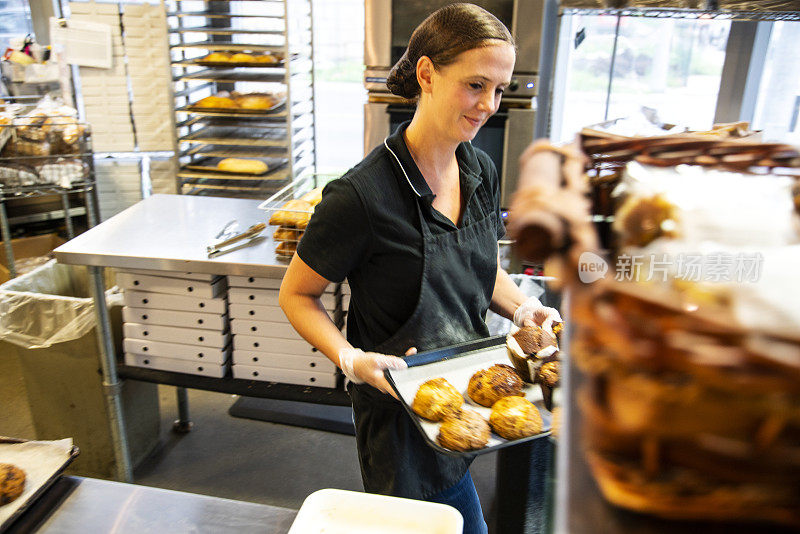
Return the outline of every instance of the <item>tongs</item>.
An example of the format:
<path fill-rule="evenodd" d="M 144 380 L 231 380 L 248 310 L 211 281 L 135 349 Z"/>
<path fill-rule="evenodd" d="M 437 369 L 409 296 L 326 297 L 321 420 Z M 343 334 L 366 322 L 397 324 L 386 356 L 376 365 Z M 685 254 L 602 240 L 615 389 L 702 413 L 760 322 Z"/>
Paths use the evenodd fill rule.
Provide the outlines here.
<path fill-rule="evenodd" d="M 228 252 L 234 249 L 225 250 L 227 247 L 243 240 L 254 240 L 266 227 L 266 223 L 258 223 L 253 225 L 243 232 L 236 234 L 231 231 L 237 226 L 236 221 L 230 221 L 217 236 L 218 241 L 211 245 L 207 245 L 207 253 L 209 258 Z"/>

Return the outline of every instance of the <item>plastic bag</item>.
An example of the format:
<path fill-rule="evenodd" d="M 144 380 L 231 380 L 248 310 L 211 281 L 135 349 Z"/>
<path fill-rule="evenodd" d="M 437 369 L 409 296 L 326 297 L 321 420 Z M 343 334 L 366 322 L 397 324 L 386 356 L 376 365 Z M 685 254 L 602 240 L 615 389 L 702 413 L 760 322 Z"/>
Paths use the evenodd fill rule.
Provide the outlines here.
<path fill-rule="evenodd" d="M 87 268 L 59 264 L 53 260 L 32 271 L 0 285 L 0 339 L 25 348 L 45 348 L 55 344 L 71 341 L 82 337 L 95 327 L 96 322 Z M 116 287 L 106 291 L 106 303 L 110 306 L 119 304 L 119 295 Z"/>

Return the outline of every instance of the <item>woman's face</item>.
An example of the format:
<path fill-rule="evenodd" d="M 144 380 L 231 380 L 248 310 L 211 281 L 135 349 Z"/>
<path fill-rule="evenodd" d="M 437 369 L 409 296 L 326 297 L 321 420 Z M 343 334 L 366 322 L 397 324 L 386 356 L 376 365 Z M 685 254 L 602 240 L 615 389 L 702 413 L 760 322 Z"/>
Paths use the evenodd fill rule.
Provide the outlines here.
<path fill-rule="evenodd" d="M 515 62 L 515 50 L 510 44 L 503 42 L 462 52 L 453 63 L 432 70 L 429 98 L 427 99 L 425 113 L 431 112 L 432 122 L 445 138 L 459 143 L 472 140 L 480 128 L 498 109 L 503 92 L 510 82 Z"/>

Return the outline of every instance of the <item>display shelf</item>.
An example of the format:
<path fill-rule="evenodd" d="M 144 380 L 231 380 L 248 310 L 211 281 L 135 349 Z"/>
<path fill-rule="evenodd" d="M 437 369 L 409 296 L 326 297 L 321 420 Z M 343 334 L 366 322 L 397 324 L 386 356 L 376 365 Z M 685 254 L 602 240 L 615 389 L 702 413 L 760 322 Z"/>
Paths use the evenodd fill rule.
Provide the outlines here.
<path fill-rule="evenodd" d="M 194 194 L 233 191 L 254 193 L 259 191 L 259 181 L 271 190 L 275 183 L 314 169 L 316 165 L 314 143 L 315 134 L 312 11 L 310 0 L 257 1 L 243 0 L 227 3 L 211 0 L 200 9 L 195 5 L 184 11 L 182 0 L 168 0 L 170 32 L 177 135 L 181 167 L 178 176 L 182 192 Z M 259 176 L 231 174 L 202 169 L 201 159 L 211 157 L 262 158 L 266 156 L 283 158 L 286 165 Z M 237 108 L 236 94 L 269 93 L 286 101 L 273 109 L 260 111 Z M 207 62 L 202 59 L 212 52 L 270 53 L 279 60 L 271 63 L 252 61 L 229 63 L 223 60 Z M 222 107 L 206 109 L 194 107 L 193 103 L 212 95 L 230 98 L 236 103 L 221 102 Z"/>
<path fill-rule="evenodd" d="M 255 67 L 250 67 L 245 70 L 232 69 L 226 70 L 216 70 L 208 69 L 198 72 L 184 74 L 177 77 L 178 80 L 189 81 L 207 81 L 219 83 L 254 82 L 275 83 L 279 83 L 285 80 L 285 73 L 263 72 L 254 71 Z M 271 67 L 259 67 L 263 70 Z"/>

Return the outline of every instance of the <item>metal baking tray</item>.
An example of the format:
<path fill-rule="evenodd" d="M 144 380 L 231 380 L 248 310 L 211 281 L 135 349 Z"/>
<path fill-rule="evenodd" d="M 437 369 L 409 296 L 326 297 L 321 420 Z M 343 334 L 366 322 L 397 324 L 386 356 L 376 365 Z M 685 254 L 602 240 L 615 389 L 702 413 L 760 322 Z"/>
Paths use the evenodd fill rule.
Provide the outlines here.
<path fill-rule="evenodd" d="M 248 63 L 240 65 L 235 63 L 229 63 L 225 69 L 205 69 L 201 71 L 181 75 L 178 79 L 182 81 L 211 81 L 221 83 L 252 82 L 267 83 L 277 84 L 285 82 L 285 75 L 281 72 L 261 70 L 253 70 L 253 68 L 258 68 L 256 63 Z M 270 68 L 270 64 L 261 63 L 259 68 Z M 246 70 L 234 68 L 233 67 L 250 67 L 252 68 Z M 210 66 L 221 67 L 222 63 L 210 65 Z"/>
<path fill-rule="evenodd" d="M 217 168 L 218 163 L 227 158 L 215 157 L 203 157 L 194 160 L 184 166 L 183 169 L 204 172 L 209 172 L 214 174 L 225 175 L 231 177 L 253 177 L 261 179 L 275 173 L 278 170 L 284 167 L 288 162 L 288 158 L 254 157 L 246 158 L 257 160 L 263 162 L 268 166 L 267 170 L 260 174 L 226 171 Z"/>
<path fill-rule="evenodd" d="M 231 126 L 212 126 L 202 128 L 180 138 L 179 142 L 187 142 L 205 144 L 271 147 L 287 147 L 289 143 L 286 128 L 255 129 Z"/>
<path fill-rule="evenodd" d="M 73 445 L 66 460 L 52 472 L 49 476 L 34 493 L 27 497 L 17 509 L 4 521 L 0 525 L 0 533 L 5 531 L 49 489 L 80 453 L 79 448 Z M 18 439 L 0 436 L 0 444 L 6 444 L 25 443 L 31 440 Z M 13 501 L 5 506 L 7 506 L 17 501 Z M 20 495 L 20 499 L 24 498 Z M 3 458 L 0 458 L 1 463 Z"/>
<path fill-rule="evenodd" d="M 429 421 L 420 417 L 412 410 L 411 405 L 421 384 L 432 378 L 445 377 L 464 397 L 464 406 L 479 413 L 488 421 L 491 409 L 479 405 L 470 399 L 467 393 L 467 387 L 470 377 L 476 372 L 498 363 L 511 365 L 505 344 L 506 336 L 497 336 L 404 357 L 409 369 L 397 370 L 386 370 L 385 375 L 401 402 L 430 447 L 442 453 L 452 456 L 460 456 L 471 457 L 495 451 L 499 449 L 546 437 L 551 434 L 552 414 L 546 410 L 539 385 L 525 384 L 525 397 L 539 409 L 543 424 L 543 432 L 528 437 L 515 440 L 506 440 L 492 432 L 486 447 L 472 451 L 462 452 L 449 450 L 438 444 L 436 440 L 441 423 Z"/>
<path fill-rule="evenodd" d="M 262 115 L 282 107 L 286 101 L 285 97 L 274 97 L 274 95 L 267 95 L 275 99 L 273 105 L 268 108 L 258 109 L 226 108 L 220 108 L 197 106 L 195 102 L 185 107 L 185 111 L 210 111 L 226 113 L 233 115 Z M 249 95 L 241 95 L 245 97 Z"/>
<path fill-rule="evenodd" d="M 278 157 L 285 157 L 286 152 L 285 149 L 268 147 L 251 148 L 245 147 L 217 146 L 213 145 L 203 145 L 199 146 L 194 146 L 180 154 L 181 157 L 186 156 L 202 156 L 226 158 L 228 157 L 243 158 Z"/>

